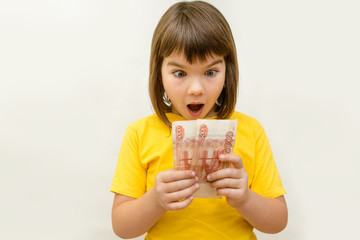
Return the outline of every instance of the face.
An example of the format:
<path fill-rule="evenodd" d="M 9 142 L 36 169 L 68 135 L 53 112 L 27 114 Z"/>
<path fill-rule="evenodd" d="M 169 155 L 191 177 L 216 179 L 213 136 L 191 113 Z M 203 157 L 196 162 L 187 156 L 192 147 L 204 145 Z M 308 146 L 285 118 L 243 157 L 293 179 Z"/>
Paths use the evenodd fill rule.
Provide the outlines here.
<path fill-rule="evenodd" d="M 216 116 L 215 107 L 215 103 L 219 96 L 224 86 L 226 69 L 224 58 L 216 55 L 209 56 L 204 62 L 196 61 L 190 64 L 183 53 L 176 53 L 164 59 L 161 70 L 163 84 L 165 91 L 172 103 L 172 112 L 182 116 L 186 119 L 191 120 Z"/>

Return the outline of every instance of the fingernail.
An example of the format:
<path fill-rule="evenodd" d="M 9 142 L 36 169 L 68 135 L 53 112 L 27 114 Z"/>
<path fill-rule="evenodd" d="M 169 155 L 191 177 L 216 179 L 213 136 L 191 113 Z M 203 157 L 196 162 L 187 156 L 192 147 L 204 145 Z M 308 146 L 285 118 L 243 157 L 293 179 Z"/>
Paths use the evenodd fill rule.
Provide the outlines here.
<path fill-rule="evenodd" d="M 196 175 L 194 171 L 190 174 L 194 177 Z"/>
<path fill-rule="evenodd" d="M 207 175 L 207 180 L 210 181 L 210 175 Z"/>
<path fill-rule="evenodd" d="M 197 183 L 199 179 L 198 178 L 197 176 L 195 179 L 195 180 Z"/>
<path fill-rule="evenodd" d="M 195 185 L 196 189 L 199 189 L 199 184 L 197 184 Z"/>

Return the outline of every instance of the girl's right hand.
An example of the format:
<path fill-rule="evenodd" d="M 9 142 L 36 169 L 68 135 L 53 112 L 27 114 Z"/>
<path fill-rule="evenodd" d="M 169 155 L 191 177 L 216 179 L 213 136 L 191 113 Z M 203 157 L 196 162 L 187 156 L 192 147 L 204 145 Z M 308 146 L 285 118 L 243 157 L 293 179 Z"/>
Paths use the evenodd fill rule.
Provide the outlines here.
<path fill-rule="evenodd" d="M 155 184 L 154 189 L 156 196 L 157 201 L 161 207 L 165 210 L 180 210 L 185 208 L 192 202 L 193 198 L 192 194 L 196 192 L 199 188 L 198 179 L 195 175 L 195 172 L 190 170 L 179 170 L 169 169 L 169 170 L 158 173 L 155 180 Z"/>

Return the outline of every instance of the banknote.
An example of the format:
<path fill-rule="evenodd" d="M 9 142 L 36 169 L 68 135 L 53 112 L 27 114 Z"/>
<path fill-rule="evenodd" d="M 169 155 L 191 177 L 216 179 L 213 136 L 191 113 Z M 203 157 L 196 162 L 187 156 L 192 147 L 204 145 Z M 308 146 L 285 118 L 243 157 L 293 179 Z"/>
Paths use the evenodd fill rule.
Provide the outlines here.
<path fill-rule="evenodd" d="M 200 189 L 194 194 L 194 197 L 207 198 L 220 198 L 216 193 L 215 189 L 210 187 L 209 183 L 207 182 L 206 177 L 209 173 L 231 166 L 229 163 L 222 163 L 218 160 L 221 153 L 232 153 L 236 136 L 237 120 L 211 120 L 197 119 L 199 120 L 177 121 L 172 123 L 173 155 L 174 153 L 174 168 L 177 170 L 194 170 L 199 180 Z"/>

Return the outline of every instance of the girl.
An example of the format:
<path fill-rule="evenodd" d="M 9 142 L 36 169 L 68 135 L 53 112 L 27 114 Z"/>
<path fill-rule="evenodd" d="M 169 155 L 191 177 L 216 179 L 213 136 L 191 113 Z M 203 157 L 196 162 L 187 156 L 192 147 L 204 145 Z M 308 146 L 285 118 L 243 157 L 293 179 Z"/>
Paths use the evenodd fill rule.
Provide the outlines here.
<path fill-rule="evenodd" d="M 149 88 L 151 101 L 156 114 L 141 119 L 128 126 L 123 140 L 111 189 L 115 194 L 112 212 L 112 221 L 114 232 L 121 238 L 132 238 L 147 233 L 145 239 L 256 239 L 253 228 L 269 233 L 275 233 L 284 229 L 287 223 L 287 209 L 284 197 L 285 191 L 282 185 L 272 154 L 268 140 L 262 127 L 255 119 L 235 111 L 238 81 L 238 69 L 235 45 L 229 25 L 221 13 L 210 4 L 200 1 L 193 2 L 179 2 L 168 9 L 159 22 L 154 33 L 151 50 Z M 193 193 L 199 189 L 198 177 L 190 170 L 177 171 L 173 170 L 173 159 L 172 138 L 170 133 L 172 121 L 200 119 L 237 119 L 238 124 L 234 149 L 234 154 L 219 155 L 220 161 L 231 163 L 233 167 L 220 170 L 209 174 L 206 178 L 216 190 L 221 199 L 203 198 L 192 198 Z"/>

